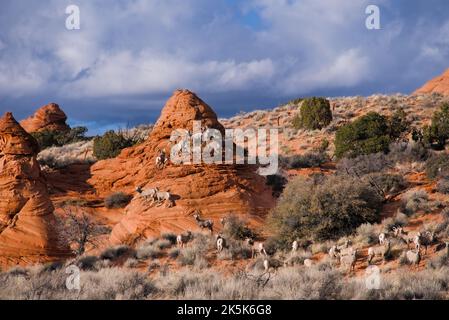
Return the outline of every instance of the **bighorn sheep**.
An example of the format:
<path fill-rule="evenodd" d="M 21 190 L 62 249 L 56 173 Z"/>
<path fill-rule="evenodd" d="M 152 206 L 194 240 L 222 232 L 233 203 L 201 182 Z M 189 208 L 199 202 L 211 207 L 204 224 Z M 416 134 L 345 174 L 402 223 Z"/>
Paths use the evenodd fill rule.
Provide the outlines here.
<path fill-rule="evenodd" d="M 213 230 L 213 221 L 209 220 L 205 220 L 201 219 L 198 213 L 196 212 L 193 216 L 198 226 L 202 229 L 208 229 L 212 234 Z"/>
<path fill-rule="evenodd" d="M 406 253 L 406 257 L 408 262 L 415 265 L 418 265 L 421 259 L 420 253 L 419 252 L 419 248 L 416 252 L 412 250 L 408 250 Z"/>
<path fill-rule="evenodd" d="M 158 188 L 154 188 L 146 189 L 143 190 L 141 186 L 139 186 L 135 189 L 141 198 L 142 198 L 146 201 L 148 201 L 150 199 L 152 200 L 151 204 L 152 203 L 154 202 L 156 193 L 158 192 Z"/>
<path fill-rule="evenodd" d="M 334 245 L 329 249 L 328 253 L 331 259 L 335 259 L 339 257 L 339 255 L 340 251 L 336 245 Z"/>
<path fill-rule="evenodd" d="M 263 261 L 264 271 L 267 272 L 271 269 L 273 269 L 275 273 L 276 272 L 278 268 L 282 266 L 282 263 L 279 261 L 275 259 L 274 260 L 267 258 L 266 257 Z"/>
<path fill-rule="evenodd" d="M 305 267 L 309 268 L 313 266 L 313 261 L 310 259 L 305 259 L 304 262 L 303 261 Z"/>
<path fill-rule="evenodd" d="M 192 237 L 192 233 L 189 231 L 187 231 L 187 232 L 183 234 L 179 234 L 176 239 L 178 247 L 182 247 L 181 248 L 185 247 L 186 244 L 190 241 Z"/>
<path fill-rule="evenodd" d="M 174 206 L 175 204 L 173 197 L 169 192 L 158 191 L 158 190 L 156 187 L 157 191 L 154 196 L 154 200 L 155 199 L 157 203 L 162 204 L 160 203 L 165 202 L 168 209 Z"/>
<path fill-rule="evenodd" d="M 217 251 L 220 252 L 225 248 L 226 248 L 226 240 L 220 235 L 222 234 L 217 234 L 216 237 L 216 243 Z"/>
<path fill-rule="evenodd" d="M 246 244 L 251 247 L 252 258 L 254 258 L 259 254 L 266 256 L 264 257 L 268 256 L 268 255 L 264 247 L 264 246 L 263 242 L 255 242 L 251 239 L 250 238 L 246 238 Z"/>
<path fill-rule="evenodd" d="M 340 265 L 348 267 L 349 272 L 353 271 L 355 269 L 355 265 L 357 260 L 357 250 L 355 249 L 350 253 L 352 254 L 344 255 L 340 256 Z"/>
<path fill-rule="evenodd" d="M 405 234 L 404 233 L 403 228 L 399 226 L 397 227 L 398 226 L 393 226 L 392 228 L 394 237 L 400 237 Z"/>
<path fill-rule="evenodd" d="M 368 250 L 368 264 L 370 264 L 372 260 L 375 256 L 381 256 L 384 264 L 385 262 L 385 260 L 391 250 L 391 244 L 389 240 L 384 240 L 384 244 L 381 245 L 377 247 L 370 247 Z"/>
<path fill-rule="evenodd" d="M 158 155 L 155 160 L 156 168 L 160 169 L 164 168 L 166 164 L 168 161 L 168 159 L 166 155 L 165 149 L 163 150 L 158 150 Z"/>
<path fill-rule="evenodd" d="M 425 254 L 427 254 L 427 247 L 431 245 L 435 242 L 435 234 L 434 232 L 426 231 L 417 239 L 416 238 L 415 247 L 417 243 L 420 245 L 424 246 L 425 250 Z"/>
<path fill-rule="evenodd" d="M 338 251 L 340 256 L 344 256 L 353 254 L 353 253 L 355 249 L 351 246 L 352 244 L 353 243 L 349 240 L 346 240 L 344 244 L 340 246 L 337 246 Z"/>

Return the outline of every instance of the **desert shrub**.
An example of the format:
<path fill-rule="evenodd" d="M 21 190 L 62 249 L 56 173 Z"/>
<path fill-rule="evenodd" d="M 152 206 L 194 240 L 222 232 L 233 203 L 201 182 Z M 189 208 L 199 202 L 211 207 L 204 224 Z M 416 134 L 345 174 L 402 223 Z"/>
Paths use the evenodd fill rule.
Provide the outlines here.
<path fill-rule="evenodd" d="M 124 266 L 126 268 L 134 268 L 138 266 L 139 262 L 137 259 L 133 258 L 129 258 L 125 261 Z"/>
<path fill-rule="evenodd" d="M 96 158 L 100 160 L 111 158 L 115 158 L 121 151 L 122 149 L 130 147 L 136 144 L 134 140 L 125 136 L 124 132 L 119 132 L 117 133 L 111 130 L 106 132 L 103 136 L 99 136 L 94 139 L 93 149 L 93 153 Z"/>
<path fill-rule="evenodd" d="M 151 244 L 144 244 L 138 248 L 137 249 L 136 254 L 136 258 L 140 260 L 152 259 L 156 259 L 162 257 L 162 250 L 156 246 Z"/>
<path fill-rule="evenodd" d="M 168 251 L 168 255 L 171 259 L 175 259 L 179 256 L 180 250 L 177 248 L 172 248 L 172 249 Z"/>
<path fill-rule="evenodd" d="M 266 176 L 266 184 L 272 187 L 272 190 L 273 196 L 278 197 L 282 192 L 287 182 L 287 180 L 283 175 L 279 174 L 273 174 L 275 175 L 270 175 Z"/>
<path fill-rule="evenodd" d="M 85 136 L 87 129 L 86 127 L 76 127 L 66 131 L 51 131 L 47 130 L 31 133 L 31 135 L 35 138 L 39 145 L 42 150 L 50 147 L 57 146 L 61 146 L 73 143 L 88 140 Z"/>
<path fill-rule="evenodd" d="M 119 245 L 107 249 L 102 252 L 100 256 L 101 260 L 109 260 L 113 261 L 127 254 L 129 254 L 133 252 L 133 251 L 129 246 L 125 245 Z"/>
<path fill-rule="evenodd" d="M 374 112 L 371 112 L 357 119 L 353 122 L 342 127 L 337 130 L 335 138 L 335 154 L 337 158 L 347 157 L 352 158 L 364 154 L 376 153 L 380 152 L 387 153 L 389 150 L 389 145 L 392 140 L 389 134 L 389 130 L 388 121 L 386 117 Z"/>
<path fill-rule="evenodd" d="M 252 253 L 250 248 L 246 244 L 241 241 L 236 241 L 231 239 L 227 241 L 228 248 L 222 252 L 227 252 L 220 257 L 224 260 L 250 259 Z"/>
<path fill-rule="evenodd" d="M 313 254 L 323 253 L 327 253 L 333 244 L 329 241 L 324 241 L 326 242 L 316 242 L 310 245 L 310 250 L 312 253 Z"/>
<path fill-rule="evenodd" d="M 407 181 L 405 180 L 403 176 L 394 174 L 372 173 L 366 177 L 367 181 L 376 185 L 376 187 L 380 188 L 384 194 L 394 194 L 405 189 L 408 185 Z"/>
<path fill-rule="evenodd" d="M 424 142 L 430 144 L 433 148 L 438 149 L 442 149 L 446 144 L 446 142 L 449 137 L 449 103 L 445 103 L 439 108 L 441 109 L 436 111 L 432 117 L 431 125 L 424 127 L 423 132 L 423 138 Z"/>
<path fill-rule="evenodd" d="M 226 218 L 226 222 L 224 227 L 223 229 L 223 233 L 225 237 L 239 240 L 243 240 L 246 238 L 254 238 L 255 236 L 254 232 L 247 226 L 245 222 L 236 216 L 235 215 L 231 215 Z"/>
<path fill-rule="evenodd" d="M 158 291 L 157 290 L 152 282 L 145 273 L 132 270 L 120 268 L 107 268 L 94 273 L 90 272 L 86 272 L 80 276 L 83 278 L 80 299 L 87 299 L 91 300 L 102 299 L 114 300 L 118 299 L 129 300 L 142 300 L 147 298 Z"/>
<path fill-rule="evenodd" d="M 361 155 L 354 158 L 343 158 L 337 162 L 337 172 L 340 174 L 344 174 L 348 173 L 352 175 L 361 175 L 378 172 L 381 172 L 392 165 L 391 164 L 386 155 L 382 153 L 372 153 L 374 154 Z"/>
<path fill-rule="evenodd" d="M 153 245 L 162 250 L 164 249 L 171 248 L 173 244 L 170 240 L 164 239 L 158 239 Z"/>
<path fill-rule="evenodd" d="M 85 271 L 88 270 L 97 270 L 98 268 L 100 259 L 96 256 L 88 255 L 90 256 L 85 256 L 81 257 L 77 260 L 76 264 L 80 269 Z"/>
<path fill-rule="evenodd" d="M 429 210 L 429 198 L 427 192 L 423 190 L 420 190 L 416 191 L 410 191 L 403 195 L 402 200 L 402 207 L 405 213 L 409 216 L 419 211 L 419 210 L 423 210 L 426 212 L 430 211 Z"/>
<path fill-rule="evenodd" d="M 409 221 L 409 220 L 408 216 L 404 213 L 399 211 L 392 217 L 387 218 L 382 221 L 383 230 L 381 231 L 385 232 L 389 232 L 392 231 L 394 226 L 401 226 L 403 227 L 407 225 Z"/>
<path fill-rule="evenodd" d="M 449 177 L 447 176 L 443 176 L 445 177 L 440 178 L 437 183 L 437 191 L 444 194 L 449 194 Z"/>
<path fill-rule="evenodd" d="M 324 179 L 321 183 L 315 183 L 311 180 L 299 177 L 289 182 L 278 203 L 269 217 L 268 224 L 279 240 L 287 245 L 297 238 L 305 240 L 320 240 L 335 239 L 351 233 L 362 223 L 375 222 L 379 219 L 378 214 L 382 206 L 382 199 L 367 182 L 347 176 L 332 176 Z"/>
<path fill-rule="evenodd" d="M 163 233 L 161 236 L 161 238 L 169 241 L 172 245 L 176 244 L 177 239 L 177 235 L 173 233 Z"/>
<path fill-rule="evenodd" d="M 198 249 L 193 247 L 190 247 L 183 249 L 179 255 L 178 258 L 179 263 L 184 266 L 189 265 L 194 265 L 195 261 L 199 255 Z"/>
<path fill-rule="evenodd" d="M 376 243 L 378 240 L 378 231 L 376 225 L 374 225 L 370 223 L 364 223 L 359 226 L 356 230 L 357 238 L 356 237 L 356 242 L 362 241 L 365 244 L 370 245 Z"/>
<path fill-rule="evenodd" d="M 65 264 L 61 261 L 53 261 L 55 262 L 50 262 L 43 265 L 42 268 L 42 272 L 52 272 L 58 270 L 60 270 L 64 265 Z"/>
<path fill-rule="evenodd" d="M 208 250 L 213 247 L 214 241 L 211 237 L 200 234 L 196 234 L 194 239 L 189 247 L 182 249 L 177 259 L 180 264 L 184 266 L 189 265 L 194 265 L 200 267 L 204 266 L 204 261 L 201 261 Z"/>
<path fill-rule="evenodd" d="M 277 275 L 261 293 L 261 298 L 270 299 L 280 299 L 323 300 L 344 299 L 344 291 L 345 287 L 342 274 L 338 271 L 329 269 L 322 271 L 315 267 L 305 269 L 298 273 L 298 267 L 292 267 L 288 268 L 283 268 L 279 270 Z"/>
<path fill-rule="evenodd" d="M 321 129 L 329 125 L 332 120 L 332 114 L 329 101 L 324 98 L 313 97 L 311 98 L 307 98 L 302 101 L 300 108 L 300 113 L 293 120 L 293 125 L 296 129 L 303 128 L 311 130 Z"/>
<path fill-rule="evenodd" d="M 426 174 L 429 179 L 434 179 L 443 174 L 446 174 L 449 169 L 449 155 L 444 153 L 445 154 L 436 155 L 432 156 L 426 163 Z"/>
<path fill-rule="evenodd" d="M 109 209 L 114 208 L 122 208 L 126 206 L 131 200 L 132 196 L 122 192 L 116 192 L 106 197 L 104 201 L 105 205 L 105 207 Z"/>
<path fill-rule="evenodd" d="M 97 160 L 92 156 L 92 151 L 93 141 L 91 140 L 85 141 L 77 142 L 61 146 L 57 146 L 51 147 L 41 151 L 38 155 L 37 158 L 39 162 L 42 166 L 47 166 L 51 168 L 63 168 L 73 164 L 92 164 Z"/>
<path fill-rule="evenodd" d="M 430 157 L 430 152 L 428 148 L 421 142 L 410 142 L 412 143 L 404 142 L 395 142 L 390 145 L 390 151 L 388 155 L 389 160 L 394 163 L 415 162 L 420 162 L 425 161 Z"/>
<path fill-rule="evenodd" d="M 280 166 L 287 169 L 306 168 L 318 167 L 325 163 L 329 161 L 328 155 L 324 152 L 312 151 L 314 152 L 309 152 L 302 155 L 295 155 L 288 157 L 280 157 Z"/>

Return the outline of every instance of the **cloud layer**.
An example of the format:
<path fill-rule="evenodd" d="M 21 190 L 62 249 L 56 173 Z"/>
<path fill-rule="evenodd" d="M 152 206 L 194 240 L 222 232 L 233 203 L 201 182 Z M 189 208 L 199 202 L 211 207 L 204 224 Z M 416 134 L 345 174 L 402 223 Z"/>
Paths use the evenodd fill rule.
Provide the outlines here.
<path fill-rule="evenodd" d="M 443 13 L 448 12 L 449 4 L 446 0 L 414 1 L 359 0 L 353 1 L 325 0 L 252 0 L 243 2 L 232 0 L 138 0 L 127 1 L 81 0 L 73 2 L 80 7 L 82 29 L 70 31 L 65 28 L 65 9 L 68 4 L 57 0 L 34 1 L 4 0 L 0 5 L 0 111 L 12 110 L 23 117 L 34 108 L 51 100 L 59 102 L 73 120 L 97 122 L 100 127 L 142 121 L 143 116 L 149 121 L 157 117 L 162 102 L 177 87 L 190 88 L 206 98 L 224 116 L 246 108 L 263 107 L 297 96 L 310 95 L 367 94 L 377 92 L 409 92 L 449 66 L 449 17 Z M 381 9 L 381 30 L 366 30 L 365 25 L 365 7 L 376 3 Z"/>

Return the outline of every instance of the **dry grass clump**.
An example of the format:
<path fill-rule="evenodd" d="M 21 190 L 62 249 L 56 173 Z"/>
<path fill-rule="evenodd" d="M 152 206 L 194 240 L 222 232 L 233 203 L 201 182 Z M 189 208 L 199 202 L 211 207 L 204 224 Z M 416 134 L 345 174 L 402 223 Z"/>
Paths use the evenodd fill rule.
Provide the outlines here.
<path fill-rule="evenodd" d="M 38 154 L 37 158 L 40 164 L 45 167 L 54 168 L 63 168 L 73 164 L 91 164 L 97 161 L 96 160 L 92 153 L 93 147 L 93 141 L 92 140 L 88 141 L 83 141 L 70 144 L 59 147 L 51 147 L 46 149 L 42 151 Z"/>

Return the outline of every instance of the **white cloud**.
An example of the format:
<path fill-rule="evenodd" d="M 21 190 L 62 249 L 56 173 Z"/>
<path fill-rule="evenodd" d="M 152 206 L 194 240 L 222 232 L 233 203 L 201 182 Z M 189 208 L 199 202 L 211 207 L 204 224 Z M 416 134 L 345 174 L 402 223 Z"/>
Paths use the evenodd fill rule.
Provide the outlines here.
<path fill-rule="evenodd" d="M 45 7 L 38 2 L 16 7 L 17 12 L 0 13 L 0 94 L 11 96 L 23 95 L 49 91 L 63 97 L 96 97 L 165 94 L 178 87 L 186 87 L 206 93 L 221 93 L 227 91 L 246 91 L 256 95 L 261 92 L 275 96 L 300 95 L 320 90 L 357 87 L 376 77 L 381 80 L 394 64 L 407 63 L 395 57 L 395 53 L 413 55 L 429 60 L 447 61 L 449 43 L 448 38 L 449 22 L 438 26 L 442 31 L 425 34 L 425 26 L 423 32 L 407 38 L 409 31 L 401 19 L 386 20 L 381 12 L 382 29 L 368 34 L 365 27 L 365 8 L 372 1 L 310 0 L 253 0 L 241 5 L 242 12 L 256 11 L 263 23 L 263 29 L 247 28 L 235 16 L 225 0 L 192 0 L 154 1 L 140 0 L 113 3 L 103 0 L 92 1 L 80 0 L 81 31 L 69 31 L 65 29 L 65 4 L 55 0 L 47 0 Z M 409 52 L 414 43 L 401 44 L 411 40 L 422 45 L 413 52 Z M 393 10 L 387 0 L 379 0 L 377 4 L 389 4 L 383 10 Z M 15 1 L 5 0 L 10 2 L 8 9 L 15 8 Z M 17 20 L 16 15 L 28 17 Z"/>
<path fill-rule="evenodd" d="M 218 92 L 223 91 L 249 89 L 251 85 L 267 83 L 271 78 L 274 72 L 274 66 L 269 59 L 238 63 L 234 61 L 213 61 L 193 62 L 181 57 L 168 55 L 160 56 L 154 55 L 150 52 L 143 52 L 135 55 L 128 51 L 124 51 L 113 55 L 102 55 L 88 71 L 86 76 L 67 84 L 64 88 L 64 93 L 73 96 L 89 96 L 94 97 L 114 95 L 150 94 L 171 91 L 175 88 L 182 87 L 188 87 Z"/>

